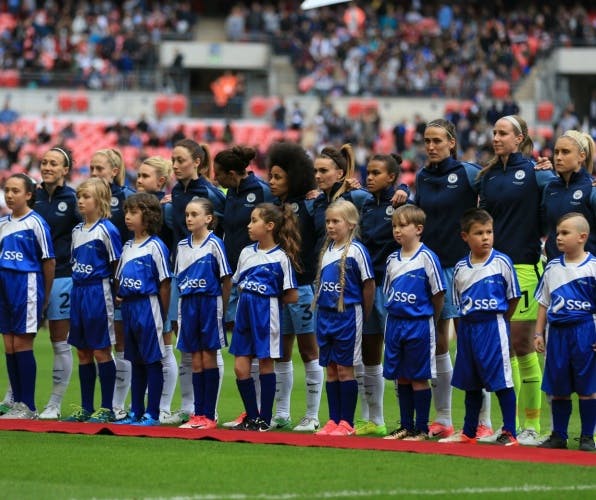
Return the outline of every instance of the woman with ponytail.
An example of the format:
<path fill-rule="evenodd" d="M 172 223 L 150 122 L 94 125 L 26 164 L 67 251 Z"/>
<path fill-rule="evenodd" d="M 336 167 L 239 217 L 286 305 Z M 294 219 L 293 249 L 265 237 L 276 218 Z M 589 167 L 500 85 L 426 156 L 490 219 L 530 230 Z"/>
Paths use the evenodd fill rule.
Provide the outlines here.
<path fill-rule="evenodd" d="M 545 246 L 546 257 L 549 261 L 560 254 L 556 244 L 556 227 L 560 217 L 570 212 L 579 212 L 585 216 L 591 228 L 585 249 L 596 256 L 596 189 L 593 185 L 592 178 L 595 146 L 592 137 L 587 133 L 574 130 L 568 130 L 556 140 L 554 152 L 554 162 L 558 178 L 552 181 L 544 191 L 542 202 L 542 211 L 548 235 Z"/>
<path fill-rule="evenodd" d="M 314 211 L 315 231 L 317 238 L 316 251 L 320 252 L 325 236 L 325 213 L 328 206 L 337 199 L 342 198 L 353 203 L 359 213 L 365 201 L 373 199 L 372 195 L 363 189 L 352 189 L 351 181 L 355 172 L 355 157 L 351 144 L 343 144 L 339 150 L 332 147 L 324 147 L 314 162 L 316 184 L 322 193 L 314 200 Z"/>

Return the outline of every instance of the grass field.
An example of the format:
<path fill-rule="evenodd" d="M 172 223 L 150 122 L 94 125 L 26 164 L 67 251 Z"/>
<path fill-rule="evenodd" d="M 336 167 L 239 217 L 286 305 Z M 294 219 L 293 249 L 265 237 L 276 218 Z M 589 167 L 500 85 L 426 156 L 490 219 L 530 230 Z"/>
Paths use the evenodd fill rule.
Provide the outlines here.
<path fill-rule="evenodd" d="M 436 455 L 358 450 L 348 450 L 182 440 L 13 432 L 0 432 L 4 463 L 0 477 L 1 498 L 166 498 L 208 500 L 231 499 L 385 498 L 400 496 L 451 498 L 459 496 L 493 498 L 528 496 L 535 498 L 587 498 L 596 496 L 596 478 L 593 467 L 585 467 L 473 459 Z M 36 342 L 36 355 L 38 363 L 37 403 L 42 409 L 49 395 L 51 376 L 51 350 L 46 331 L 41 331 Z M 232 359 L 226 356 L 226 376 L 219 407 L 220 421 L 233 419 L 242 407 L 233 378 Z M 292 414 L 298 420 L 304 412 L 303 370 L 300 361 L 296 360 Z M 392 427 L 397 419 L 397 407 L 392 385 L 386 384 L 385 413 L 388 426 Z M 69 404 L 80 402 L 75 360 L 74 375 L 63 405 L 63 413 L 68 414 Z M 453 412 L 456 425 L 461 425 L 463 418 L 462 393 L 455 391 Z M 570 436 L 577 436 L 579 427 L 576 404 L 570 430 Z M 500 424 L 498 404 L 493 400 L 493 425 Z M 542 419 L 544 430 L 550 426 L 546 410 Z M 326 418 L 326 402 L 323 398 L 320 419 Z M 172 408 L 178 408 L 178 395 Z M 577 444 L 570 440 L 570 448 Z"/>

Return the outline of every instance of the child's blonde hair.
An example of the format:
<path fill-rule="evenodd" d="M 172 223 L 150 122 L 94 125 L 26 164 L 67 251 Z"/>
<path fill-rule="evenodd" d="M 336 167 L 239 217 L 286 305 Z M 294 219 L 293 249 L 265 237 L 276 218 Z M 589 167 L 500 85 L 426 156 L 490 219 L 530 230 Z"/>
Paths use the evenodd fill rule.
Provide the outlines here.
<path fill-rule="evenodd" d="M 100 218 L 107 218 L 111 217 L 111 200 L 112 196 L 110 187 L 106 179 L 93 177 L 83 181 L 77 188 L 76 193 L 77 199 L 82 191 L 89 191 L 97 202 Z"/>
<path fill-rule="evenodd" d="M 122 154 L 119 149 L 111 148 L 96 150 L 93 156 L 97 155 L 101 155 L 105 156 L 108 160 L 112 168 L 117 168 L 118 172 L 114 179 L 113 183 L 123 187 L 125 183 L 126 170 L 125 165 Z"/>
<path fill-rule="evenodd" d="M 162 188 L 168 183 L 172 175 L 172 163 L 161 156 L 153 156 L 146 159 L 142 162 L 142 165 L 146 165 L 152 168 L 158 177 L 165 177 L 166 180 Z"/>
<path fill-rule="evenodd" d="M 588 221 L 586 217 L 582 213 L 576 212 L 569 212 L 560 217 L 557 222 L 557 226 L 558 226 L 565 221 L 571 219 L 578 219 L 574 223 L 575 227 L 579 233 L 583 233 L 590 234 L 590 226 Z"/>
<path fill-rule="evenodd" d="M 410 204 L 406 204 L 399 207 L 395 210 L 392 216 L 392 223 L 399 223 L 400 225 L 404 225 L 413 224 L 417 226 L 424 226 L 426 221 L 426 214 L 422 209 L 415 205 Z"/>
<path fill-rule="evenodd" d="M 342 252 L 339 264 L 339 273 L 340 294 L 338 302 L 338 311 L 342 313 L 345 309 L 344 300 L 344 294 L 346 271 L 346 261 L 352 241 L 358 237 L 359 233 L 359 226 L 360 218 L 358 210 L 354 204 L 342 198 L 340 198 L 329 205 L 326 211 L 326 216 L 331 212 L 339 214 L 348 224 L 352 226 Z M 313 300 L 313 308 L 316 304 L 320 290 L 320 278 L 321 274 L 323 257 L 328 248 L 331 241 L 330 237 L 326 236 L 324 243 L 319 256 L 319 263 L 315 280 L 315 296 Z"/>
<path fill-rule="evenodd" d="M 591 135 L 585 132 L 581 132 L 576 130 L 566 130 L 559 138 L 568 138 L 575 142 L 578 147 L 579 151 L 585 153 L 585 158 L 584 167 L 588 173 L 592 174 L 594 165 L 593 166 L 594 160 L 595 145 Z"/>
<path fill-rule="evenodd" d="M 284 204 L 280 207 L 271 203 L 260 203 L 254 208 L 259 211 L 259 216 L 265 223 L 274 222 L 273 237 L 276 244 L 279 244 L 288 256 L 296 272 L 300 272 L 302 269 L 299 256 L 301 247 L 301 237 L 298 220 L 292 209 L 290 204 Z"/>

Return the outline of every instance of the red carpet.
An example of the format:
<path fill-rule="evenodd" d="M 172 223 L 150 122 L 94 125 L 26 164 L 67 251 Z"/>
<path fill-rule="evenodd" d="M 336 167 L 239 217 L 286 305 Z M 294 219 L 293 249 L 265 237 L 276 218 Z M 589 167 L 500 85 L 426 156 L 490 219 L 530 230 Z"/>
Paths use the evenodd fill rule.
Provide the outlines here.
<path fill-rule="evenodd" d="M 551 450 L 532 447 L 503 447 L 487 444 L 470 445 L 452 444 L 442 444 L 430 441 L 424 442 L 391 441 L 378 438 L 354 437 L 319 437 L 314 435 L 285 432 L 267 432 L 263 433 L 225 430 L 221 429 L 205 431 L 164 426 L 154 427 L 141 427 L 125 425 L 94 424 L 31 420 L 8 420 L 0 419 L 0 430 L 62 433 L 77 434 L 107 434 L 120 436 L 214 440 L 224 442 L 238 442 L 301 446 L 407 452 L 449 455 L 474 458 L 565 464 L 587 466 L 596 466 L 596 453 L 582 452 L 575 450 Z"/>

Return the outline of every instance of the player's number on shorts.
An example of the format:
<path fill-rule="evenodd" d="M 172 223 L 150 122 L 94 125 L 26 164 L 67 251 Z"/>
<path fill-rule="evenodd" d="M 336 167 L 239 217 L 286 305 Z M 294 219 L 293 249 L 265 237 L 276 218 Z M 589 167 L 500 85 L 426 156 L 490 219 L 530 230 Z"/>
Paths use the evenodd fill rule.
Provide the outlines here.
<path fill-rule="evenodd" d="M 66 309 L 70 307 L 70 294 L 68 293 L 62 293 L 58 296 L 60 297 L 62 301 L 60 304 L 59 308 L 62 309 Z"/>
<path fill-rule="evenodd" d="M 303 312 L 302 317 L 302 321 L 310 321 L 312 318 L 313 314 L 311 310 L 311 305 L 309 304 L 301 304 L 300 307 L 302 308 Z"/>
<path fill-rule="evenodd" d="M 521 292 L 522 296 L 522 300 L 523 300 L 520 310 L 520 312 L 526 312 L 529 308 L 529 293 L 526 289 Z"/>

